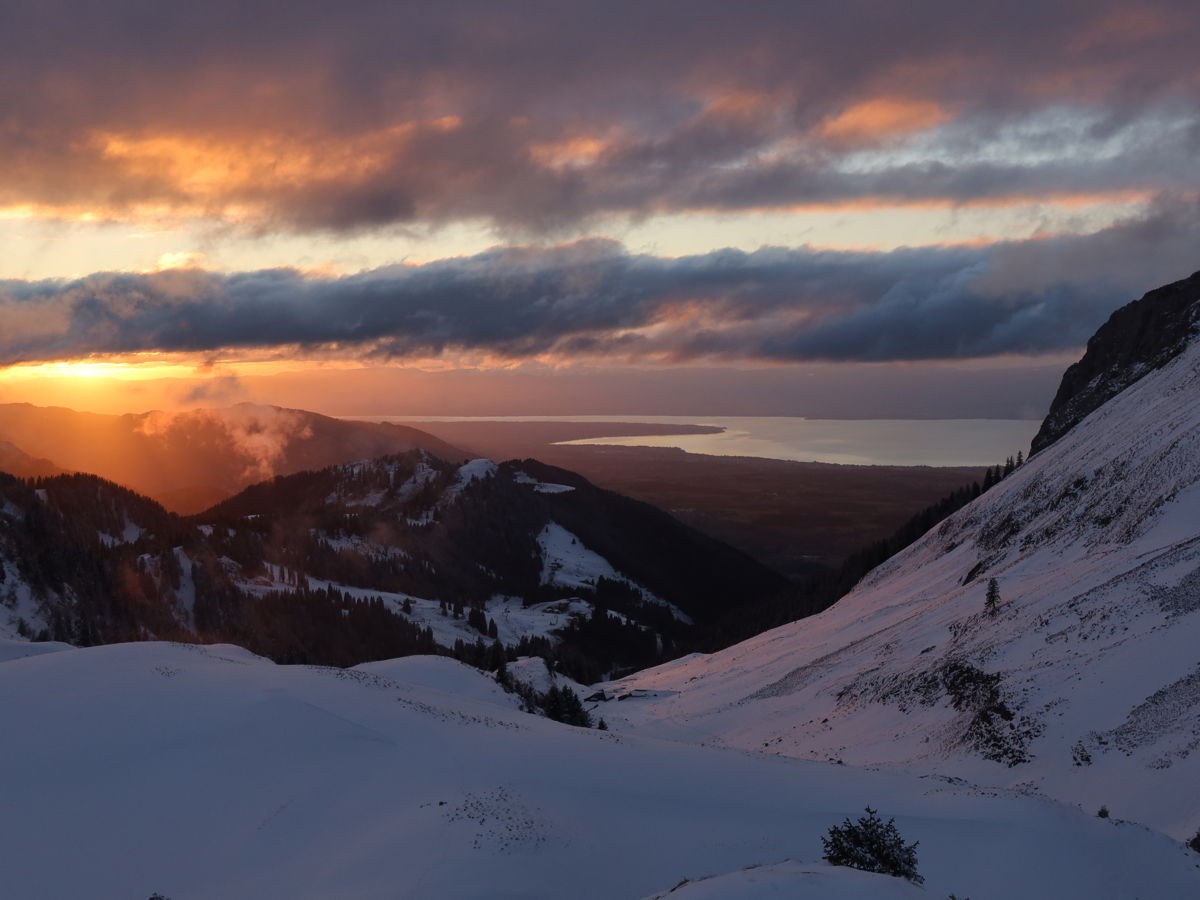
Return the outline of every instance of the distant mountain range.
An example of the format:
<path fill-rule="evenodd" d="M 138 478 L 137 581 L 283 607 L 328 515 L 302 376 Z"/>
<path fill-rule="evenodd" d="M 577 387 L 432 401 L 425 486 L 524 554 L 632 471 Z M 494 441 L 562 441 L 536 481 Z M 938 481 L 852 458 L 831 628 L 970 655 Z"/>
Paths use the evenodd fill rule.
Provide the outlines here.
<path fill-rule="evenodd" d="M 263 479 L 324 467 L 336 463 L 423 448 L 446 460 L 464 460 L 468 454 L 433 436 L 413 428 L 393 424 L 346 421 L 306 411 L 250 404 L 173 413 L 154 412 L 113 416 L 20 404 L 0 404 L 0 438 L 13 448 L 7 455 L 0 444 L 0 470 L 20 475 L 45 475 L 50 470 L 87 472 L 124 485 L 182 514 L 196 513 Z M 17 460 L 12 470 L 3 464 L 6 457 Z M 27 463 L 26 456 L 41 458 Z"/>
<path fill-rule="evenodd" d="M 14 445 L 6 441 L 0 441 L 0 472 L 4 472 L 24 478 L 35 478 L 60 474 L 64 471 L 48 459 L 35 458 Z"/>

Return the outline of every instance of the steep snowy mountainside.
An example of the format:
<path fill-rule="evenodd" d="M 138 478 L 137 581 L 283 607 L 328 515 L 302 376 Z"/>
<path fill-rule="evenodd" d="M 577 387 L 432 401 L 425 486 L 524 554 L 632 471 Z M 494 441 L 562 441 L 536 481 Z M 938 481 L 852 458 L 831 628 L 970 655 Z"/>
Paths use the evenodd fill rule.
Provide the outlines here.
<path fill-rule="evenodd" d="M 1197 896 L 1200 885 L 1194 854 L 1161 835 L 1019 795 L 981 792 L 952 781 L 777 759 L 560 725 L 482 699 L 448 693 L 466 673 L 380 666 L 351 670 L 274 665 L 239 648 L 146 642 L 69 650 L 0 663 L 0 721 L 8 722 L 1 754 L 9 772 L 0 824 L 0 866 L 6 898 L 145 897 L 153 893 L 192 900 L 346 898 L 637 898 L 667 891 L 685 879 L 696 885 L 682 896 L 712 896 L 710 875 L 745 885 L 757 866 L 795 898 L 915 896 L 909 883 L 820 863 L 822 833 L 870 805 L 893 817 L 904 838 L 919 842 L 917 867 L 926 880 L 920 897 L 970 896 L 975 900 Z M 425 685 L 404 681 L 406 669 Z"/>
<path fill-rule="evenodd" d="M 1200 485 L 1200 340 L 1113 398 L 999 484 L 863 580 L 853 592 L 823 614 L 774 630 L 716 654 L 685 659 L 604 687 L 610 695 L 630 700 L 600 706 L 608 721 L 642 732 L 782 754 L 961 776 L 980 783 L 1037 792 L 1161 828 L 1177 837 L 1191 837 L 1200 825 L 1194 786 L 1200 783 Z M 985 608 L 991 578 L 1001 598 L 994 615 Z"/>
<path fill-rule="evenodd" d="M 1084 357 L 1067 369 L 1047 416 L 1032 443 L 1032 452 L 1037 452 L 1055 441 L 1090 413 L 1150 371 L 1162 366 L 1181 353 L 1200 332 L 1200 271 L 1188 278 L 1153 290 L 1140 299 L 1117 310 L 1089 341 Z"/>

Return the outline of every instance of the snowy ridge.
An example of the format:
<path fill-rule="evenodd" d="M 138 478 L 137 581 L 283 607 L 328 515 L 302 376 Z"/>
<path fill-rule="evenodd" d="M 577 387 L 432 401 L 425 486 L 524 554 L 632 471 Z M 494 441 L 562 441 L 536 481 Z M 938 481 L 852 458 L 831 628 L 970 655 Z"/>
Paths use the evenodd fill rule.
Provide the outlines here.
<path fill-rule="evenodd" d="M 657 893 L 645 900 L 702 900 L 781 900 L 786 897 L 808 896 L 831 900 L 884 900 L 888 898 L 908 898 L 918 900 L 929 896 L 925 889 L 898 878 L 820 863 L 816 864 L 788 860 L 780 863 L 748 867 L 740 871 L 703 878 L 689 879 L 667 891 Z"/>
<path fill-rule="evenodd" d="M 608 560 L 588 548 L 576 536 L 556 522 L 548 522 L 536 538 L 542 557 L 541 585 L 557 585 L 570 588 L 593 588 L 600 577 L 625 583 L 639 591 L 646 602 L 665 607 L 680 622 L 691 624 L 693 620 L 676 606 L 664 600 L 615 569 Z"/>
<path fill-rule="evenodd" d="M 489 459 L 480 458 L 472 460 L 460 466 L 456 472 L 454 480 L 444 493 L 441 502 L 445 503 L 452 502 L 468 486 L 476 481 L 482 481 L 495 477 L 498 470 L 496 463 Z"/>
<path fill-rule="evenodd" d="M 621 577 L 610 563 L 603 557 L 587 548 L 571 532 L 554 522 L 548 522 L 536 538 L 542 557 L 541 584 L 546 585 L 554 584 L 574 588 L 594 586 L 598 578 L 617 579 Z"/>
<path fill-rule="evenodd" d="M 717 654 L 667 664 L 609 687 L 644 697 L 603 714 L 643 733 L 714 742 L 790 756 L 954 774 L 985 784 L 1036 792 L 1149 824 L 1183 839 L 1200 827 L 1194 792 L 1200 775 L 1200 539 L 1200 343 L 1110 401 L 992 490 L 870 575 L 849 595 L 823 614 L 764 634 Z M 994 616 L 985 611 L 985 589 L 994 577 L 1002 599 Z"/>

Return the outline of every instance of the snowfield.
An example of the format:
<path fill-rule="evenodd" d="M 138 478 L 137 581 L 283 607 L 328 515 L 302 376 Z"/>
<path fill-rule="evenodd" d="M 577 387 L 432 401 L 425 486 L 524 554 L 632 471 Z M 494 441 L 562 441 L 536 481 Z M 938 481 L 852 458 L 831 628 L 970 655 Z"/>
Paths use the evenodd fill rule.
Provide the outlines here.
<path fill-rule="evenodd" d="M 569 588 L 594 588 L 599 578 L 604 578 L 622 582 L 639 591 L 645 601 L 667 608 L 677 620 L 691 625 L 692 619 L 675 605 L 664 600 L 616 570 L 607 559 L 588 548 L 572 533 L 557 523 L 549 522 L 541 531 L 536 538 L 542 558 L 541 584 L 546 585 L 556 585 Z"/>
<path fill-rule="evenodd" d="M 995 487 L 864 579 L 854 591 L 820 616 L 790 624 L 713 655 L 680 660 L 605 686 L 613 696 L 633 695 L 628 701 L 603 704 L 608 724 L 645 734 L 795 757 L 956 776 L 981 784 L 1059 799 L 1091 813 L 1106 805 L 1114 817 L 1139 821 L 1183 840 L 1200 830 L 1200 377 L 1200 342 L 1171 363 L 1131 386 Z M 986 613 L 984 600 L 991 577 L 1002 596 L 995 615 Z"/>
<path fill-rule="evenodd" d="M 516 646 L 522 638 L 542 637 L 558 642 L 557 631 L 578 619 L 587 619 L 593 614 L 594 604 L 581 598 L 568 598 L 525 605 L 521 598 L 495 595 L 485 605 L 485 615 L 497 625 L 497 639 L 507 646 Z M 311 588 L 321 590 L 332 588 L 362 602 L 380 598 L 393 613 L 431 631 L 435 642 L 441 647 L 452 648 L 457 640 L 472 644 L 479 640 L 489 643 L 494 639 L 482 634 L 470 625 L 465 618 L 456 618 L 448 611 L 444 615 L 441 601 L 409 594 L 364 588 L 307 576 L 306 581 Z M 264 575 L 255 580 L 238 579 L 239 586 L 251 594 L 263 595 L 271 591 L 286 592 L 291 588 L 281 567 L 268 564 Z M 406 600 L 412 612 L 403 611 Z M 620 616 L 610 611 L 610 616 Z"/>
<path fill-rule="evenodd" d="M 664 892 L 688 878 L 681 897 L 767 897 L 765 884 L 777 883 L 788 897 L 1053 898 L 1191 897 L 1200 894 L 1196 855 L 1161 834 L 1009 792 L 981 792 L 961 782 L 783 759 L 558 725 L 492 701 L 487 677 L 441 661 L 406 660 L 343 670 L 275 665 L 236 647 L 145 643 L 57 651 L 0 662 L 0 718 L 11 724 L 0 747 L 6 781 L 0 831 L 0 862 L 6 898 L 144 898 L 157 891 L 176 900 L 302 898 L 638 898 Z M 880 808 L 918 848 L 923 890 L 901 881 L 822 865 L 820 835 L 869 804 Z"/>
<path fill-rule="evenodd" d="M 530 486 L 535 492 L 542 493 L 567 493 L 576 490 L 573 486 L 555 483 L 551 483 L 543 482 L 522 471 L 517 471 L 514 475 L 514 480 L 516 483 Z"/>

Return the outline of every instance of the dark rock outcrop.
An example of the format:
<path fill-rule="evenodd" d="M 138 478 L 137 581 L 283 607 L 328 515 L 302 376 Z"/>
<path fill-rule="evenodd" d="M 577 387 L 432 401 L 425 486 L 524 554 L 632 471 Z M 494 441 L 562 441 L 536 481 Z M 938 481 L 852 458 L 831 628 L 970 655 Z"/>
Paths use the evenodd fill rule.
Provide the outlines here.
<path fill-rule="evenodd" d="M 1161 367 L 1181 353 L 1193 338 L 1200 334 L 1200 271 L 1188 278 L 1153 290 L 1141 298 L 1117 310 L 1089 341 L 1083 358 L 1066 370 L 1049 412 L 1032 443 L 1031 454 L 1049 446 L 1097 408 L 1148 373 Z"/>

